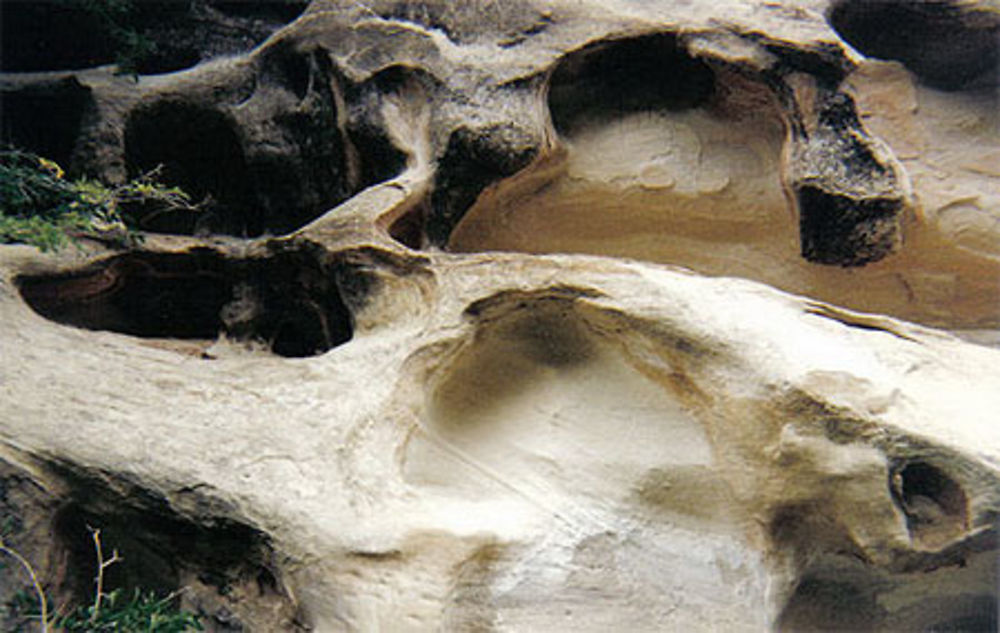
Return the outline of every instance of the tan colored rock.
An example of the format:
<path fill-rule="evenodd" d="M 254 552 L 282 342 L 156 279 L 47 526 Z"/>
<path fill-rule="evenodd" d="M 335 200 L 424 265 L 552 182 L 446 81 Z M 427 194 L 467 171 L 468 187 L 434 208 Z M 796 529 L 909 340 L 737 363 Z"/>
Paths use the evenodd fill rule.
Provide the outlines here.
<path fill-rule="evenodd" d="M 75 154 L 97 173 L 118 178 L 142 160 L 164 153 L 179 174 L 192 166 L 155 121 L 177 122 L 178 137 L 213 129 L 242 164 L 209 164 L 206 191 L 228 195 L 227 223 L 283 228 L 278 236 L 152 234 L 134 251 L 114 252 L 94 243 L 50 256 L 21 245 L 0 246 L 0 503 L 6 542 L 32 560 L 58 602 L 89 593 L 89 524 L 126 557 L 111 585 L 185 591 L 182 605 L 203 614 L 208 630 L 422 631 L 991 630 L 996 627 L 1000 493 L 1000 352 L 927 327 L 976 328 L 977 341 L 995 338 L 1000 306 L 994 166 L 996 129 L 984 79 L 964 56 L 949 57 L 965 79 L 942 90 L 938 64 L 900 57 L 917 70 L 864 58 L 866 13 L 848 2 L 412 2 L 315 0 L 301 17 L 250 54 L 126 85 L 101 68 L 73 74 L 100 107 L 75 140 Z M 992 28 L 988 11 L 956 1 L 951 23 L 976 35 Z M 55 76 L 4 76 L 0 88 L 20 94 Z M 25 587 L 26 579 L 4 573 L 0 599 Z M 903 17 L 937 29 L 915 4 L 903 6 Z M 850 49 L 823 17 L 827 11 L 852 35 Z M 287 214 L 280 207 L 282 186 L 294 192 Z"/>

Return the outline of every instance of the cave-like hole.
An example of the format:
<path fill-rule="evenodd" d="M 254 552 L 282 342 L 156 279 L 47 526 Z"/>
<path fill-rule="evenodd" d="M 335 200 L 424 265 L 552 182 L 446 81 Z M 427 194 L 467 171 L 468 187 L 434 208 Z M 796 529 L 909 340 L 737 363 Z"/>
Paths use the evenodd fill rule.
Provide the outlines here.
<path fill-rule="evenodd" d="M 425 206 L 417 205 L 401 214 L 391 222 L 388 228 L 389 235 L 395 240 L 411 249 L 418 250 L 424 246 L 426 239 L 424 230 L 426 211 Z"/>
<path fill-rule="evenodd" d="M 209 195 L 214 203 L 207 217 L 199 218 L 190 213 L 154 216 L 145 230 L 191 234 L 196 226 L 222 232 L 257 236 L 265 230 L 252 204 L 251 185 L 243 149 L 233 122 L 222 113 L 199 105 L 182 101 L 165 100 L 141 107 L 132 112 L 127 122 L 125 133 L 125 154 L 130 175 L 135 176 L 161 167 L 161 178 L 166 184 L 178 186 L 199 201 Z"/>
<path fill-rule="evenodd" d="M 552 75 L 549 91 L 549 106 L 553 123 L 560 134 L 571 134 L 576 128 L 589 122 L 639 111 L 675 111 L 693 108 L 705 103 L 713 94 L 715 82 L 713 71 L 702 61 L 691 57 L 679 44 L 673 34 L 657 34 L 633 39 L 600 43 L 568 55 L 558 66 Z"/>
<path fill-rule="evenodd" d="M 194 255 L 160 255 L 145 254 L 120 256 L 95 269 L 64 276 L 22 277 L 19 281 L 22 295 L 30 306 L 41 315 L 56 322 L 92 330 L 108 330 L 140 337 L 202 339 L 214 339 L 221 329 L 220 310 L 231 298 L 231 283 L 224 274 L 221 257 Z"/>
<path fill-rule="evenodd" d="M 252 340 L 266 343 L 273 353 L 288 357 L 304 357 L 323 353 L 352 339 L 353 323 L 338 286 L 338 271 L 303 253 L 291 252 L 258 259 L 228 260 L 213 252 L 197 250 L 181 254 L 133 254 L 120 256 L 87 271 L 61 276 L 26 276 L 18 279 L 22 295 L 33 311 L 55 322 L 86 329 L 111 331 L 145 338 L 194 339 L 211 342 L 223 334 L 236 340 Z"/>
<path fill-rule="evenodd" d="M 324 54 L 321 49 L 315 51 L 311 54 L 296 51 L 291 43 L 286 41 L 280 41 L 267 50 L 264 56 L 259 78 L 259 82 L 263 84 L 276 84 L 284 87 L 294 94 L 299 100 L 304 99 L 307 95 L 311 86 L 314 69 L 310 66 L 320 64 Z"/>
<path fill-rule="evenodd" d="M 348 119 L 348 133 L 360 156 L 360 180 L 363 187 L 386 181 L 398 174 L 406 168 L 407 155 L 394 145 L 387 132 L 388 124 L 384 119 L 384 104 L 388 95 L 397 95 L 423 104 L 432 90 L 435 79 L 422 70 L 399 66 L 389 66 L 359 84 L 349 84 L 346 88 L 346 99 L 349 104 Z"/>
<path fill-rule="evenodd" d="M 861 266 L 881 259 L 895 251 L 898 245 L 898 217 L 902 204 L 901 200 L 884 198 L 860 199 L 825 191 L 817 187 L 806 185 L 797 190 L 797 199 L 800 217 L 800 243 L 802 256 L 809 261 L 824 264 L 845 266 Z"/>
<path fill-rule="evenodd" d="M 103 557 L 108 561 L 116 552 L 121 560 L 106 567 L 103 573 L 103 590 L 109 594 L 117 589 L 129 598 L 135 591 L 154 592 L 158 597 L 179 600 L 178 590 L 194 577 L 222 594 L 232 591 L 234 586 L 247 585 L 254 588 L 261 573 L 266 571 L 269 557 L 266 537 L 252 527 L 219 517 L 203 517 L 199 520 L 191 520 L 178 515 L 161 499 L 142 491 L 131 490 L 128 498 L 95 486 L 101 485 L 88 479 L 86 488 L 81 488 L 72 501 L 57 513 L 54 522 L 54 534 L 65 561 L 65 575 L 61 580 L 61 594 L 71 596 L 75 604 L 90 604 L 94 598 L 98 554 L 92 531 L 98 528 Z"/>
<path fill-rule="evenodd" d="M 266 341 L 274 353 L 288 357 L 305 357 L 320 354 L 349 341 L 354 334 L 350 313 L 345 304 L 335 278 L 337 273 L 329 268 L 321 265 L 311 256 L 304 253 L 291 252 L 277 255 L 270 260 L 252 263 L 246 273 L 251 295 L 260 306 L 250 312 L 250 318 L 234 319 L 232 310 L 227 311 L 227 328 L 231 331 L 247 331 L 250 337 Z"/>
<path fill-rule="evenodd" d="M 966 496 L 960 485 L 938 468 L 923 462 L 912 462 L 897 472 L 895 491 L 898 501 L 908 517 L 911 527 L 918 528 L 923 525 L 936 524 L 943 522 L 958 522 L 963 529 L 967 524 L 968 504 Z"/>
<path fill-rule="evenodd" d="M 92 104 L 92 98 L 89 88 L 85 87 L 73 76 L 61 79 L 35 83 L 20 89 L 7 90 L 1 94 L 2 104 L 0 108 L 0 137 L 4 143 L 33 152 L 67 167 L 81 130 L 81 123 L 85 112 Z"/>
<path fill-rule="evenodd" d="M 968 3 L 955 0 L 884 0 L 877 2 L 866 0 L 840 0 L 834 4 L 829 14 L 830 25 L 849 43 L 867 56 L 900 61 L 931 87 L 949 90 L 961 89 L 971 84 L 995 85 L 1000 75 L 1000 15 L 986 7 L 976 8 Z"/>

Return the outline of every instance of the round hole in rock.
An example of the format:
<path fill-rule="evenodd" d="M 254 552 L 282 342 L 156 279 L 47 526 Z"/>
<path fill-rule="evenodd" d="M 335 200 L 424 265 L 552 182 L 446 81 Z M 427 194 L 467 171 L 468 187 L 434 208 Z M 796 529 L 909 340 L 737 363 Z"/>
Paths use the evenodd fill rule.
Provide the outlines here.
<path fill-rule="evenodd" d="M 915 541 L 926 547 L 938 547 L 964 534 L 968 528 L 968 499 L 962 487 L 940 469 L 925 462 L 916 461 L 907 464 L 892 475 L 891 488 L 894 498 L 906 516 L 908 529 Z"/>
<path fill-rule="evenodd" d="M 906 466 L 899 474 L 902 482 L 902 493 L 901 498 L 904 504 L 910 506 L 916 504 L 921 497 L 934 502 L 947 514 L 953 516 L 964 516 L 967 511 L 967 502 L 965 493 L 957 483 L 940 470 L 926 463 L 916 462 Z"/>
<path fill-rule="evenodd" d="M 900 61 L 929 86 L 947 90 L 961 89 L 974 84 L 995 85 L 1000 75 L 1000 14 L 993 9 L 955 0 L 916 1 L 912 0 L 838 0 L 829 11 L 829 23 L 846 41 L 867 56 Z"/>
<path fill-rule="evenodd" d="M 388 229 L 390 236 L 395 240 L 411 249 L 418 250 L 422 248 L 425 242 L 424 228 L 425 222 L 425 209 L 421 206 L 417 206 L 402 214 L 391 223 Z"/>
<path fill-rule="evenodd" d="M 690 109 L 705 103 L 714 92 L 714 74 L 707 64 L 690 56 L 679 44 L 673 34 L 656 34 L 637 38 L 599 43 L 567 56 L 558 66 L 552 75 L 549 91 L 549 106 L 554 126 L 561 135 L 569 134 L 579 126 L 592 121 L 639 111 L 674 111 Z"/>
<path fill-rule="evenodd" d="M 210 217 L 197 219 L 200 223 L 209 224 L 211 229 L 234 234 L 260 235 L 264 229 L 258 217 L 252 211 L 250 181 L 243 150 L 234 124 L 226 115 L 203 105 L 184 101 L 165 100 L 138 108 L 128 117 L 125 133 L 125 154 L 130 175 L 136 176 L 162 166 L 161 178 L 166 184 L 178 186 L 198 201 L 209 195 L 215 204 Z M 147 230 L 182 233 L 193 233 L 195 219 L 189 213 L 181 217 L 159 217 Z"/>

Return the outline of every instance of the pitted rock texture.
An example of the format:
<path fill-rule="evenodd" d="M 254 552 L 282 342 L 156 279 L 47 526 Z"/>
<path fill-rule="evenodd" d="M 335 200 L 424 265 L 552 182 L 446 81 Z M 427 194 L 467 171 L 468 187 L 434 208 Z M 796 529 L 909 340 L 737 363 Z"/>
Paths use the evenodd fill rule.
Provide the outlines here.
<path fill-rule="evenodd" d="M 93 572 L 86 526 L 98 526 L 125 558 L 108 587 L 178 590 L 210 631 L 804 631 L 996 630 L 1000 500 L 1000 350 L 966 342 L 934 326 L 989 342 L 1000 325 L 1000 130 L 996 88 L 997 6 L 967 1 L 868 3 L 824 0 L 430 2 L 316 0 L 252 51 L 221 58 L 206 50 L 189 69 L 132 78 L 60 60 L 0 75 L 4 138 L 59 160 L 71 173 L 118 181 L 161 165 L 165 179 L 210 202 L 201 217 L 163 217 L 130 252 L 87 242 L 52 256 L 18 245 L 0 247 L 0 503 L 4 541 L 30 559 L 57 602 L 86 597 Z M 204 1 L 190 6 L 236 19 L 263 19 L 253 4 Z M 28 585 L 8 566 L 0 581 L 3 602 Z"/>

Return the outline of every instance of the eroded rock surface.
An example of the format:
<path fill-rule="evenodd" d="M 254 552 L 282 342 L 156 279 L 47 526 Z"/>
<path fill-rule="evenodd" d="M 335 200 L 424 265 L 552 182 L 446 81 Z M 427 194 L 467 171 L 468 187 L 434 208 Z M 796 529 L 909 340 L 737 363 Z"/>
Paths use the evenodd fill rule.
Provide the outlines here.
<path fill-rule="evenodd" d="M 315 1 L 251 52 L 219 58 L 208 47 L 191 69 L 122 78 L 106 67 L 62 71 L 43 65 L 0 75 L 4 137 L 56 158 L 73 172 L 118 181 L 162 164 L 164 178 L 212 201 L 202 217 L 166 217 L 130 252 L 88 243 L 52 256 L 25 246 L 0 246 L 0 505 L 4 541 L 31 559 L 56 601 L 87 595 L 93 571 L 87 526 L 97 526 L 124 557 L 109 585 L 173 591 L 215 631 L 996 630 L 1000 500 L 1000 353 L 930 326 L 995 337 L 1000 320 L 1000 129 L 996 93 L 998 9 L 987 2 L 728 1 L 719 3 Z M 242 24 L 273 24 L 247 4 L 205 1 L 191 6 Z M 10 565 L 0 579 L 2 601 L 28 586 Z"/>

